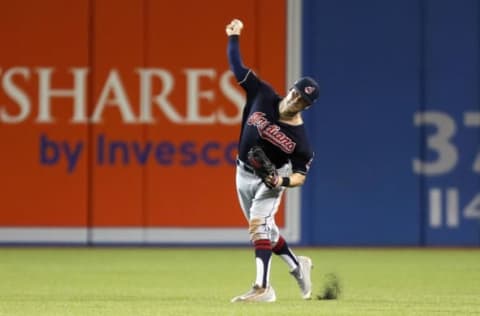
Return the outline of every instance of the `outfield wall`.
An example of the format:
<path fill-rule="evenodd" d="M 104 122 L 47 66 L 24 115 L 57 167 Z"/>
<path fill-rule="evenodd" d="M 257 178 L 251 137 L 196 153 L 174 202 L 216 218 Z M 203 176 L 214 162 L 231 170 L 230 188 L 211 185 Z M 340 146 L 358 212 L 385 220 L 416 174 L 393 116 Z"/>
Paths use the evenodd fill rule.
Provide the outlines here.
<path fill-rule="evenodd" d="M 269 79 L 272 85 L 283 93 L 286 79 L 286 6 L 284 1 L 243 1 L 239 6 L 220 0 L 173 2 L 169 1 L 85 0 L 78 1 L 48 0 L 21 0 L 0 2 L 0 36 L 3 42 L 0 54 L 0 175 L 0 242 L 73 242 L 77 243 L 126 242 L 143 243 L 244 242 L 249 240 L 244 218 L 236 200 L 234 177 L 237 139 L 244 97 L 227 66 L 225 25 L 234 17 L 241 17 L 247 26 L 241 43 L 245 63 Z M 281 226 L 294 241 L 299 239 L 298 224 L 293 232 L 282 203 L 278 219 Z"/>
<path fill-rule="evenodd" d="M 479 78 L 480 3 L 475 0 L 420 0 L 382 1 L 328 0 L 322 1 L 304 0 L 303 72 L 318 74 L 323 90 L 321 105 L 311 110 L 308 120 L 310 134 L 315 139 L 316 159 L 309 181 L 303 192 L 304 211 L 303 240 L 307 243 L 323 245 L 451 245 L 479 246 L 480 241 L 480 120 Z"/>
<path fill-rule="evenodd" d="M 249 237 L 237 202 L 234 186 L 235 147 L 243 97 L 227 68 L 225 24 L 234 16 L 243 19 L 246 26 L 242 39 L 243 60 L 282 93 L 301 72 L 317 77 L 322 87 L 321 101 L 307 112 L 306 122 L 317 155 L 306 184 L 301 190 L 291 190 L 276 219 L 290 242 L 306 245 L 336 245 L 405 246 L 442 245 L 478 246 L 480 242 L 480 150 L 479 61 L 480 5 L 475 0 L 391 0 L 387 1 L 323 0 L 250 0 L 235 4 L 220 0 L 172 2 L 145 0 L 85 0 L 69 2 L 58 0 L 0 2 L 0 34 L 3 41 L 0 60 L 0 243 L 151 244 L 245 244 Z"/>

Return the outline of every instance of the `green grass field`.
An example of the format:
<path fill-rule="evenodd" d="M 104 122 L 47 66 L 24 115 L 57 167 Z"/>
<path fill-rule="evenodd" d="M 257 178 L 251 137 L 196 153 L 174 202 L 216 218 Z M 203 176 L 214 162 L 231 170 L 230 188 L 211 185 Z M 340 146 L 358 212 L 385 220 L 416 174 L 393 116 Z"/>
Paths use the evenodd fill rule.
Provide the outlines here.
<path fill-rule="evenodd" d="M 296 249 L 296 253 L 311 256 L 314 262 L 313 279 L 317 293 L 321 288 L 321 282 L 325 273 L 334 272 L 340 276 L 343 288 L 341 299 L 322 301 L 302 301 L 295 280 L 288 274 L 286 266 L 279 258 L 273 257 L 272 273 L 272 283 L 277 293 L 277 303 L 229 303 L 231 298 L 249 289 L 254 277 L 253 251 L 245 248 L 220 249 L 152 248 L 0 248 L 0 315 L 175 315 L 423 315 L 480 315 L 480 250 L 458 249 L 318 249 L 310 248 Z"/>

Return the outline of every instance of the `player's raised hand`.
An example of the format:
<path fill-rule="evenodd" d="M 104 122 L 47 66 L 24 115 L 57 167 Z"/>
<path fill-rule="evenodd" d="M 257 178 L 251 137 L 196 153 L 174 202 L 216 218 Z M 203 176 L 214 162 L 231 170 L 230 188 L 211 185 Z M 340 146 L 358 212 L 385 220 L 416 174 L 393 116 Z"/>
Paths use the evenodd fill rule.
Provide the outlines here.
<path fill-rule="evenodd" d="M 226 33 L 228 36 L 235 35 L 240 35 L 241 32 L 243 28 L 243 24 L 241 20 L 237 19 L 233 19 L 226 27 Z"/>

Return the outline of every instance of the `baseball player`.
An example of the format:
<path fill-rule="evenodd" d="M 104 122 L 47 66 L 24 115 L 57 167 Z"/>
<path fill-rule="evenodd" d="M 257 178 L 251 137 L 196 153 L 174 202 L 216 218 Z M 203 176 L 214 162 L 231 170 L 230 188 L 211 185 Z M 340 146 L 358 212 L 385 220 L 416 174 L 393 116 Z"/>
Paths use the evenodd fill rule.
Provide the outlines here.
<path fill-rule="evenodd" d="M 225 27 L 228 38 L 227 54 L 230 67 L 238 83 L 246 91 L 246 102 L 243 112 L 239 143 L 236 176 L 236 184 L 239 203 L 248 222 L 250 238 L 255 248 L 256 278 L 252 288 L 247 293 L 233 298 L 231 302 L 272 302 L 276 300 L 275 292 L 269 281 L 272 252 L 281 257 L 288 266 L 291 274 L 297 280 L 303 299 L 310 299 L 312 290 L 311 277 L 312 262 L 310 258 L 294 254 L 280 233 L 274 218 L 279 206 L 282 194 L 286 188 L 301 186 L 305 181 L 307 172 L 314 156 L 306 135 L 301 113 L 313 103 L 319 95 L 319 88 L 317 82 L 309 77 L 300 78 L 282 99 L 269 84 L 260 79 L 252 70 L 244 66 L 240 53 L 239 38 L 244 25 L 240 20 L 234 19 Z M 261 177 L 256 168 L 257 162 L 251 164 L 249 152 L 254 147 L 260 147 L 276 169 L 274 173 Z"/>

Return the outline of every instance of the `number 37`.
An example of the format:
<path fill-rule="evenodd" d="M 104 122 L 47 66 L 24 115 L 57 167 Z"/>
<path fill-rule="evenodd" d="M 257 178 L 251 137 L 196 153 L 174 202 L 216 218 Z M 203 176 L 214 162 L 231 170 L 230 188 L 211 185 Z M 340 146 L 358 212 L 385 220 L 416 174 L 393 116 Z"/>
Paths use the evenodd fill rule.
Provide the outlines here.
<path fill-rule="evenodd" d="M 435 152 L 437 156 L 435 160 L 431 161 L 423 161 L 417 158 L 413 159 L 413 169 L 415 173 L 427 175 L 438 175 L 446 173 L 452 170 L 456 165 L 458 161 L 459 155 L 457 147 L 451 142 L 456 132 L 456 126 L 455 122 L 451 116 L 443 112 L 435 111 L 428 111 L 426 112 L 417 112 L 414 116 L 414 125 L 418 127 L 425 125 L 429 125 L 435 127 L 435 131 L 432 135 L 427 135 L 426 144 L 427 149 Z M 464 125 L 468 127 L 480 127 L 480 112 L 464 112 Z M 475 159 L 472 168 L 474 172 L 480 173 L 480 152 Z"/>

